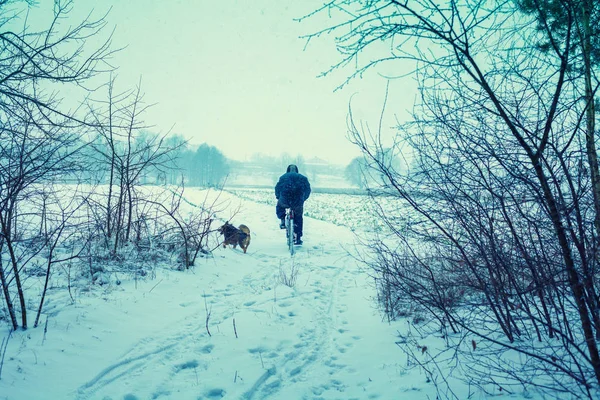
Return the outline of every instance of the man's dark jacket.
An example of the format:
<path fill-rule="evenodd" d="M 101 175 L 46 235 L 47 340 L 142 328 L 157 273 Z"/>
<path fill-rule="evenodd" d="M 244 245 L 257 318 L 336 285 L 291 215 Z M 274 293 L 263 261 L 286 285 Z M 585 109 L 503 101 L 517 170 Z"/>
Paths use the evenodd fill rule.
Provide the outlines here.
<path fill-rule="evenodd" d="M 287 172 L 279 178 L 279 180 L 275 187 L 275 195 L 281 205 L 289 207 L 296 207 L 300 206 L 309 198 L 311 191 L 310 185 L 308 180 L 304 175 L 294 172 Z"/>

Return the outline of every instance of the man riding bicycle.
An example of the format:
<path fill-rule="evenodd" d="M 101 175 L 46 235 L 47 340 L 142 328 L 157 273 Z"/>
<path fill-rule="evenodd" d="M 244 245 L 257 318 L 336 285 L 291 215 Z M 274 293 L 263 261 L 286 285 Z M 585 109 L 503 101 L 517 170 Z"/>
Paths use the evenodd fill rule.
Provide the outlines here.
<path fill-rule="evenodd" d="M 294 226 L 295 240 L 295 244 L 299 245 L 302 244 L 301 238 L 303 234 L 303 203 L 309 198 L 311 191 L 310 185 L 308 180 L 305 176 L 298 173 L 297 165 L 291 164 L 287 168 L 287 172 L 279 178 L 279 180 L 275 187 L 275 195 L 278 201 L 276 207 L 276 215 L 281 221 L 280 228 L 285 230 L 285 212 L 286 208 L 290 208 L 294 213 L 295 222 Z"/>

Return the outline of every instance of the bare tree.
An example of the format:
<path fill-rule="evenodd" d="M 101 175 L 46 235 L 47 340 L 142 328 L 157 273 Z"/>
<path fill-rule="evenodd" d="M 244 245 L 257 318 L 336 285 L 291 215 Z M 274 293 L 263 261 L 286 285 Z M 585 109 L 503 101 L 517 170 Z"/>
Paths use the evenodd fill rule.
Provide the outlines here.
<path fill-rule="evenodd" d="M 221 187 L 229 173 L 229 165 L 227 160 L 220 150 L 205 143 L 198 147 L 193 157 L 192 164 L 189 173 L 191 183 L 197 186 L 212 187 Z"/>
<path fill-rule="evenodd" d="M 66 263 L 79 258 L 87 246 L 90 237 L 83 234 L 86 223 L 79 215 L 79 211 L 87 202 L 85 198 L 77 195 L 66 196 L 59 190 L 49 185 L 37 193 L 37 197 L 42 201 L 37 210 L 41 210 L 39 236 L 42 242 L 46 267 L 44 273 L 44 282 L 36 315 L 34 327 L 38 326 L 44 303 L 53 267 L 62 263 Z M 76 187 L 70 186 L 68 190 L 71 194 L 79 192 Z M 64 253 L 65 248 L 70 248 L 70 252 Z"/>
<path fill-rule="evenodd" d="M 573 86 L 585 104 L 585 126 L 580 127 L 585 133 L 585 148 L 590 176 L 590 182 L 595 214 L 594 221 L 596 240 L 600 240 L 600 170 L 595 140 L 595 126 L 596 110 L 594 98 L 599 83 L 594 74 L 594 70 L 600 63 L 600 29 L 597 25 L 600 21 L 600 9 L 590 0 L 571 1 L 562 3 L 558 8 L 554 2 L 545 0 L 527 0 L 518 2 L 519 7 L 536 18 L 538 22 L 538 31 L 544 32 L 548 31 L 552 32 L 552 40 L 559 44 L 562 39 L 572 41 L 571 49 L 572 53 L 568 60 L 571 73 L 575 78 L 583 80 L 583 84 Z M 596 326 L 600 326 L 600 300 L 597 294 L 593 294 L 593 285 L 591 276 L 587 273 L 584 279 L 587 292 L 591 294 L 589 300 Z M 552 43 L 543 34 L 538 46 L 544 51 L 550 51 Z M 600 339 L 600 329 L 596 329 L 596 339 Z"/>
<path fill-rule="evenodd" d="M 86 18 L 78 25 L 64 27 L 63 20 L 72 8 L 72 1 L 64 1 L 56 0 L 54 4 L 54 15 L 47 28 L 37 31 L 32 30 L 24 19 L 22 31 L 16 31 L 12 29 L 25 11 L 12 9 L 12 1 L 0 1 L 0 41 L 2 45 L 0 63 L 0 108 L 4 118 L 9 118 L 17 105 L 29 105 L 35 107 L 37 114 L 36 122 L 44 124 L 52 123 L 63 125 L 68 124 L 72 127 L 82 122 L 72 113 L 62 111 L 55 93 L 50 92 L 54 84 L 72 84 L 84 89 L 87 82 L 93 77 L 112 68 L 106 62 L 112 52 L 110 48 L 110 35 L 97 47 L 86 46 L 87 39 L 99 36 L 106 23 L 104 17 L 97 19 Z"/>
<path fill-rule="evenodd" d="M 465 377 L 485 390 L 498 387 L 508 391 L 531 384 L 557 398 L 563 393 L 594 398 L 600 391 L 600 356 L 596 339 L 599 330 L 597 241 L 594 223 L 597 214 L 591 172 L 597 166 L 589 146 L 590 97 L 578 95 L 591 76 L 572 66 L 581 53 L 575 51 L 581 19 L 575 11 L 582 3 L 578 1 L 552 2 L 563 11 L 562 29 L 536 29 L 536 19 L 505 1 L 432 2 L 427 0 L 395 1 L 331 1 L 319 11 L 329 11 L 342 22 L 317 33 L 338 32 L 338 48 L 345 57 L 334 69 L 354 62 L 357 68 L 353 76 L 381 64 L 402 61 L 415 63 L 422 99 L 415 107 L 414 122 L 402 125 L 390 148 L 408 150 L 414 159 L 410 170 L 401 171 L 390 162 L 381 125 L 377 133 L 361 128 L 350 118 L 349 132 L 382 184 L 370 190 L 390 234 L 373 241 L 371 256 L 364 256 L 379 284 L 389 313 L 396 316 L 407 303 L 415 304 L 439 322 L 453 351 L 472 362 Z M 490 353 L 462 348 L 461 344 L 470 337 L 484 344 Z M 518 366 L 509 359 L 512 351 L 528 360 Z M 389 53 L 379 54 L 381 41 L 388 45 Z M 550 44 L 545 52 L 536 45 L 543 41 Z M 587 114 L 588 126 L 582 129 Z"/>
<path fill-rule="evenodd" d="M 172 163 L 172 156 L 176 150 L 185 144 L 184 142 L 166 142 L 167 134 L 161 136 L 147 133 L 147 126 L 143 123 L 142 116 L 149 106 L 144 104 L 140 85 L 134 90 L 115 94 L 115 79 L 111 78 L 107 85 L 108 97 L 105 101 L 97 101 L 89 105 L 91 120 L 98 133 L 98 139 L 93 141 L 94 157 L 97 161 L 95 166 L 109 173 L 104 198 L 97 203 L 103 211 L 102 219 L 106 246 L 111 248 L 111 253 L 115 256 L 121 246 L 130 241 L 132 229 L 136 221 L 136 215 L 144 215 L 137 212 L 139 189 L 149 173 L 159 174 L 165 171 Z"/>
<path fill-rule="evenodd" d="M 365 186 L 364 177 L 362 172 L 363 166 L 362 168 L 361 161 L 362 161 L 360 157 L 356 157 L 347 165 L 344 171 L 344 175 L 347 181 L 354 185 L 358 186 L 362 190 Z"/>
<path fill-rule="evenodd" d="M 22 272 L 26 265 L 44 249 L 47 243 L 47 227 L 35 220 L 41 217 L 44 221 L 48 216 L 45 202 L 36 203 L 32 200 L 45 190 L 40 189 L 49 180 L 58 179 L 73 172 L 77 165 L 75 155 L 81 146 L 77 135 L 66 132 L 64 126 L 51 124 L 40 130 L 40 124 L 35 124 L 31 117 L 36 113 L 31 109 L 26 109 L 23 121 L 15 121 L 15 115 L 6 123 L 0 132 L 0 247 L 7 256 L 10 266 L 0 266 L 0 279 L 13 328 L 17 329 L 16 313 L 11 300 L 11 286 L 15 289 L 19 300 L 21 316 L 21 325 L 24 329 L 28 327 L 25 296 L 22 281 Z"/>
<path fill-rule="evenodd" d="M 69 84 L 85 89 L 85 83 L 91 78 L 109 68 L 104 62 L 111 54 L 109 37 L 97 47 L 86 46 L 87 39 L 98 36 L 105 25 L 104 18 L 93 20 L 89 18 L 77 25 L 65 27 L 62 21 L 72 7 L 71 2 L 55 1 L 54 6 L 54 15 L 47 28 L 37 31 L 30 30 L 25 19 L 21 31 L 13 29 L 20 16 L 12 7 L 14 2 L 2 1 L 0 6 L 0 100 L 0 261 L 0 282 L 13 329 L 18 328 L 17 313 L 13 303 L 13 291 L 18 299 L 22 329 L 28 328 L 26 304 L 22 279 L 25 265 L 42 250 L 44 241 L 37 240 L 41 230 L 32 230 L 29 225 L 36 210 L 30 210 L 25 206 L 38 186 L 52 179 L 60 179 L 72 172 L 76 165 L 73 155 L 83 146 L 77 137 L 83 132 L 82 121 L 75 113 L 64 111 L 58 93 L 53 91 L 57 84 L 62 85 Z"/>

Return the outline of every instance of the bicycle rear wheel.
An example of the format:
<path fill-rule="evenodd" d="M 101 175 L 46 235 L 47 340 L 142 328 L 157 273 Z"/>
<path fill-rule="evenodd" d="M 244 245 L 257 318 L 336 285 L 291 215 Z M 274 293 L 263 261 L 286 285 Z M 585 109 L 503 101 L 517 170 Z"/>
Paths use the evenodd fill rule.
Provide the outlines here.
<path fill-rule="evenodd" d="M 288 249 L 289 249 L 291 255 L 293 256 L 295 251 L 294 242 L 294 220 L 293 215 L 290 214 L 292 213 L 288 213 L 286 217 L 286 232 Z"/>

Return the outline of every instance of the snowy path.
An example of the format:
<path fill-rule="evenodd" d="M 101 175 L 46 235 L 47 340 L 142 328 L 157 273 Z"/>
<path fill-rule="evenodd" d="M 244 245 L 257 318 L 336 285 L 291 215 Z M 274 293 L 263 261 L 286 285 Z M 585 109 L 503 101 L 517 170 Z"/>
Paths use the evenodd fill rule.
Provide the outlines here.
<path fill-rule="evenodd" d="M 283 231 L 279 231 L 271 207 L 242 201 L 242 212 L 235 217 L 233 224 L 245 223 L 252 231 L 252 242 L 246 255 L 238 249 L 217 249 L 214 259 L 202 259 L 194 269 L 185 272 L 163 271 L 155 279 L 122 288 L 122 292 L 112 292 L 106 299 L 84 298 L 70 312 L 78 313 L 77 322 L 68 326 L 59 316 L 67 317 L 69 312 L 60 312 L 45 345 L 69 351 L 69 357 L 59 354 L 44 367 L 23 365 L 33 375 L 44 374 L 46 380 L 55 384 L 38 392 L 16 380 L 7 389 L 29 390 L 26 397 L 3 397 L 35 399 L 55 398 L 92 399 L 372 399 L 397 399 L 406 391 L 413 393 L 408 398 L 428 398 L 418 389 L 426 377 L 416 387 L 414 379 L 403 381 L 406 358 L 394 342 L 394 328 L 381 321 L 371 298 L 374 294 L 366 276 L 344 249 L 352 247 L 354 237 L 348 230 L 317 220 L 305 219 L 305 243 L 292 260 L 286 250 Z M 280 270 L 290 271 L 293 262 L 298 269 L 297 283 L 291 288 L 281 283 Z M 207 307 L 210 312 L 209 326 L 211 337 L 205 327 Z"/>

